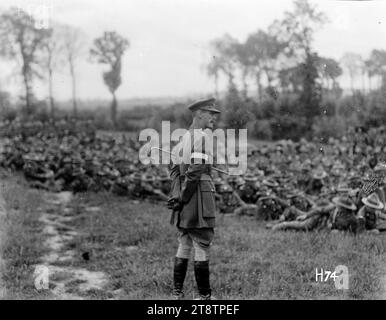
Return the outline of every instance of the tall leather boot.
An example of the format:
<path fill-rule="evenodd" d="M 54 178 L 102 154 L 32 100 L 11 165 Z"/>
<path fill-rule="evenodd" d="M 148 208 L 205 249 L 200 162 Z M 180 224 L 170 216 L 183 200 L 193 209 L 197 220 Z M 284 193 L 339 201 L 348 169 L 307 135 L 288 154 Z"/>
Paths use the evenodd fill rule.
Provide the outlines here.
<path fill-rule="evenodd" d="M 175 257 L 174 262 L 174 266 L 173 277 L 174 283 L 173 292 L 172 294 L 174 299 L 179 300 L 183 298 L 184 296 L 183 290 L 183 286 L 187 270 L 188 264 L 188 259 L 183 258 Z"/>
<path fill-rule="evenodd" d="M 211 300 L 211 291 L 209 277 L 210 273 L 209 272 L 209 261 L 194 261 L 194 269 L 195 277 L 198 289 L 199 296 L 199 300 Z"/>

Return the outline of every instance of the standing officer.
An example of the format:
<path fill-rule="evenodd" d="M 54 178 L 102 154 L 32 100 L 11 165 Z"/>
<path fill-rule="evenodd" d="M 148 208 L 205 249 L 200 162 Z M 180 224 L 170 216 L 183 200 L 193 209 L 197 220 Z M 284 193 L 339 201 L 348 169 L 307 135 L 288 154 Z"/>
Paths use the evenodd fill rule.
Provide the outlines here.
<path fill-rule="evenodd" d="M 197 101 L 188 107 L 193 114 L 193 121 L 189 130 L 182 139 L 182 146 L 184 157 L 180 164 L 176 163 L 172 166 L 171 173 L 172 184 L 171 189 L 171 197 L 168 202 L 168 207 L 173 210 L 170 223 L 178 227 L 179 235 L 179 244 L 174 263 L 174 281 L 173 298 L 178 299 L 183 298 L 183 286 L 192 247 L 194 250 L 194 271 L 200 300 L 211 300 L 211 290 L 209 278 L 209 249 L 214 236 L 215 218 L 215 188 L 211 174 L 211 164 L 207 164 L 211 154 L 211 150 L 205 150 L 204 142 L 206 134 L 203 129 L 213 129 L 215 122 L 220 111 L 216 108 L 215 99 L 210 99 Z"/>

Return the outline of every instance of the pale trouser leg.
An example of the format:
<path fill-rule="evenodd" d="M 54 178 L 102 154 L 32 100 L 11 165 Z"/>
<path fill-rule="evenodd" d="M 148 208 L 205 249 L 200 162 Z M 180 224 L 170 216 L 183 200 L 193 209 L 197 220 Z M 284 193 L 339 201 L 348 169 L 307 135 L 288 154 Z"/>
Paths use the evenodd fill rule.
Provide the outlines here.
<path fill-rule="evenodd" d="M 193 246 L 195 251 L 194 254 L 194 260 L 197 261 L 208 261 L 209 259 L 209 251 L 210 245 L 205 245 L 193 240 Z"/>
<path fill-rule="evenodd" d="M 190 257 L 191 250 L 193 246 L 193 243 L 191 238 L 188 233 L 184 233 L 179 236 L 179 245 L 177 251 L 176 257 L 187 259 L 191 258 Z"/>

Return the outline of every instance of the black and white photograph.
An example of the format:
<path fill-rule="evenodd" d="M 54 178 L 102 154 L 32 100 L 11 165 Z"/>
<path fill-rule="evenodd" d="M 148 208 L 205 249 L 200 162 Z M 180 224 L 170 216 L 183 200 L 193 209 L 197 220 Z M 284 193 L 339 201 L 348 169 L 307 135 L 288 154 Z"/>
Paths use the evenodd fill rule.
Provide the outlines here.
<path fill-rule="evenodd" d="M 241 318 L 244 300 L 386 300 L 386 1 L 302 0 L 113 0 L 0 0 L 0 300 L 121 300 L 147 303 L 140 311 L 146 319 L 212 316 Z"/>

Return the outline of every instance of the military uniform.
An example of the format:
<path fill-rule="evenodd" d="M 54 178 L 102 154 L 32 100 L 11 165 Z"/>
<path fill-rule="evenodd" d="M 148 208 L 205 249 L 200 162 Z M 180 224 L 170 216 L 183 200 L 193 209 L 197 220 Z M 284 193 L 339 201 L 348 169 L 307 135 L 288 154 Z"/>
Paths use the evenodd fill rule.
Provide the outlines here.
<path fill-rule="evenodd" d="M 348 197 L 333 197 L 333 202 L 336 206 L 332 216 L 332 229 L 340 230 L 345 231 L 347 230 L 352 232 L 356 232 L 358 227 L 358 221 L 356 216 L 356 212 L 357 208 L 353 200 Z"/>
<path fill-rule="evenodd" d="M 294 207 L 291 207 L 286 210 L 288 213 L 285 219 L 294 219 L 294 221 L 286 221 L 280 222 L 272 226 L 272 231 L 285 230 L 298 230 L 309 231 L 314 229 L 318 230 L 331 227 L 331 217 L 332 213 L 335 208 L 333 204 L 327 202 L 322 205 L 312 209 L 308 212 L 303 212 L 299 210 Z M 302 217 L 303 215 L 303 219 L 299 219 Z"/>
<path fill-rule="evenodd" d="M 171 172 L 171 178 L 173 182 L 173 191 L 174 195 L 179 194 L 184 205 L 182 210 L 178 215 L 176 212 L 172 212 L 171 223 L 180 228 L 211 228 L 215 227 L 215 187 L 211 175 L 211 170 L 210 165 L 202 164 L 195 164 L 191 165 L 187 164 L 182 164 L 178 165 L 173 165 Z M 190 130 L 186 138 L 193 137 L 193 130 Z"/>
<path fill-rule="evenodd" d="M 170 222 L 178 228 L 179 232 L 179 245 L 174 263 L 174 285 L 173 294 L 175 298 L 179 298 L 183 295 L 182 288 L 186 273 L 188 260 L 190 257 L 190 250 L 193 246 L 195 252 L 194 265 L 195 276 L 199 293 L 201 299 L 210 299 L 211 295 L 211 290 L 209 282 L 209 258 L 208 253 L 214 234 L 216 205 L 215 204 L 215 188 L 211 174 L 211 165 L 206 163 L 211 155 L 208 150 L 205 150 L 204 143 L 205 133 L 200 129 L 195 129 L 191 128 L 185 135 L 182 140 L 182 146 L 184 153 L 188 155 L 188 159 L 184 158 L 181 164 L 176 163 L 172 166 L 171 173 L 172 184 L 170 205 L 172 203 L 173 210 Z M 215 108 L 215 99 L 198 101 L 188 108 L 192 111 L 200 110 L 208 112 L 211 115 L 221 112 Z"/>

